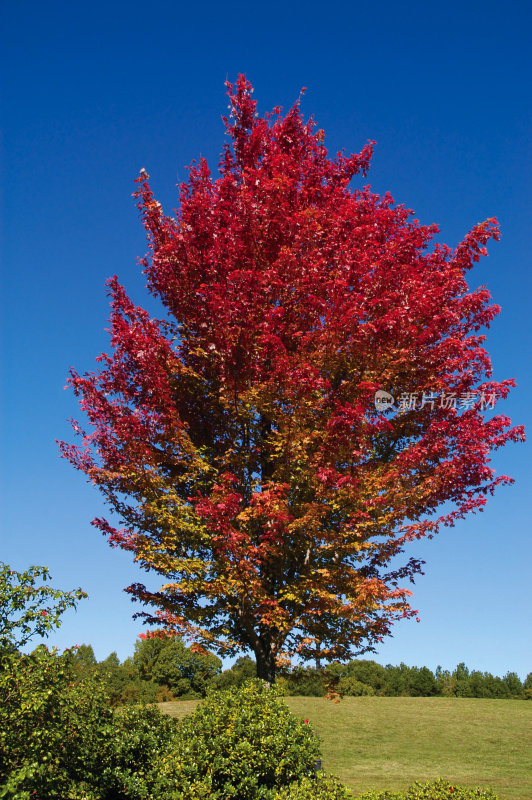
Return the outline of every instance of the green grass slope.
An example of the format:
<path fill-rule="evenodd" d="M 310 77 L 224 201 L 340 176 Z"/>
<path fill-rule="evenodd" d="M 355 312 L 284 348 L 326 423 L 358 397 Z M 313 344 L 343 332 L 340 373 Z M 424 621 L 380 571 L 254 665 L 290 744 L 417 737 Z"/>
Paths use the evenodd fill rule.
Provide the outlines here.
<path fill-rule="evenodd" d="M 285 701 L 297 716 L 309 719 L 321 739 L 324 769 L 337 775 L 356 795 L 370 789 L 404 789 L 416 780 L 425 781 L 443 776 L 456 783 L 491 786 L 503 800 L 532 800 L 532 702 L 523 701 L 447 698 L 371 697 L 345 698 L 337 705 L 323 698 L 305 697 L 288 697 Z M 180 718 L 197 706 L 195 700 L 161 704 L 161 709 Z"/>

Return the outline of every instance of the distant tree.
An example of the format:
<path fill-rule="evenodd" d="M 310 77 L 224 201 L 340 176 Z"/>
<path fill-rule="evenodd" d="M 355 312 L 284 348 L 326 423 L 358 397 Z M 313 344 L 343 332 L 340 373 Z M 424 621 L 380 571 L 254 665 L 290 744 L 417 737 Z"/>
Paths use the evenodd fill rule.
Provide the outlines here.
<path fill-rule="evenodd" d="M 401 662 L 399 666 L 386 665 L 386 675 L 385 694 L 389 696 L 406 696 L 409 694 L 410 676 L 410 669 L 405 663 Z"/>
<path fill-rule="evenodd" d="M 438 694 L 438 689 L 435 677 L 430 669 L 426 667 L 411 667 L 408 683 L 408 694 L 411 696 L 432 696 Z"/>
<path fill-rule="evenodd" d="M 361 660 L 357 659 L 350 662 L 347 666 L 347 675 L 366 685 L 372 686 L 376 693 L 382 693 L 386 684 L 386 671 L 383 666 L 371 660 Z"/>
<path fill-rule="evenodd" d="M 94 652 L 92 645 L 82 644 L 70 650 L 72 664 L 77 675 L 81 677 L 85 677 L 96 673 L 98 664 Z"/>
<path fill-rule="evenodd" d="M 110 672 L 117 671 L 120 667 L 121 663 L 116 651 L 113 651 L 108 657 L 99 663 L 101 671 L 106 671 Z"/>
<path fill-rule="evenodd" d="M 494 676 L 489 673 L 486 673 L 486 684 L 491 698 L 507 698 L 511 696 L 510 688 L 502 678 L 498 676 Z"/>
<path fill-rule="evenodd" d="M 204 696 L 208 687 L 216 676 L 220 675 L 222 663 L 218 657 L 208 653 L 196 652 L 184 645 L 181 637 L 166 636 L 161 632 L 161 636 L 152 636 L 146 637 L 140 642 L 136 644 L 133 662 L 140 666 L 141 674 L 158 684 L 168 686 L 176 696 L 191 695 Z"/>
<path fill-rule="evenodd" d="M 211 654 L 205 654 L 192 651 L 184 645 L 181 639 L 177 638 L 161 652 L 153 667 L 153 678 L 157 683 L 167 685 L 178 696 L 193 694 L 199 696 L 204 696 L 209 685 L 214 677 L 220 674 L 222 663 L 220 659 Z"/>
<path fill-rule="evenodd" d="M 131 678 L 122 667 L 117 654 L 114 650 L 107 658 L 98 663 L 97 673 L 105 685 L 107 694 L 112 705 L 116 706 L 122 703 L 124 690 Z"/>
<path fill-rule="evenodd" d="M 132 303 L 116 277 L 110 281 L 112 354 L 100 355 L 101 370 L 81 376 L 73 370 L 70 382 L 92 427 L 87 433 L 74 422 L 82 446 L 62 444 L 62 453 L 98 487 L 121 521 L 117 526 L 102 518 L 94 523 L 116 545 L 130 551 L 141 566 L 162 575 L 163 588 L 152 592 L 139 583 L 128 588 L 133 597 L 153 608 L 147 620 L 221 653 L 254 652 L 258 676 L 273 682 L 279 659 L 287 654 L 326 663 L 374 648 L 398 619 L 415 616 L 405 583 L 422 569 L 419 560 L 396 561 L 407 545 L 481 508 L 497 485 L 511 482 L 490 468 L 490 451 L 524 435 L 506 416 L 482 413 L 507 395 L 513 380 L 494 381 L 482 332 L 499 312 L 485 287 L 470 291 L 465 276 L 499 232 L 494 218 L 478 224 L 455 249 L 432 243 L 438 227 L 421 225 L 404 206 L 349 183 L 368 169 L 373 145 L 369 144 L 357 155 L 328 157 L 323 132 L 302 118 L 298 102 L 284 117 L 279 110 L 260 118 L 247 80 L 242 76 L 229 88 L 230 118 L 225 120 L 228 138 L 216 180 L 203 159 L 191 168 L 175 218 L 164 215 L 142 170 L 138 182 L 139 204 L 150 243 L 150 257 L 143 262 L 150 290 L 165 305 L 164 318 L 157 320 Z M 396 404 L 376 404 L 377 393 L 394 393 Z"/>
<path fill-rule="evenodd" d="M 510 693 L 513 697 L 521 697 L 524 688 L 522 683 L 518 676 L 516 672 L 507 672 L 502 679 L 509 689 Z"/>
<path fill-rule="evenodd" d="M 160 636 L 154 635 L 150 636 L 142 635 L 135 643 L 134 647 L 133 662 L 138 671 L 140 677 L 145 680 L 153 680 L 153 668 L 156 661 L 162 650 L 170 644 L 174 639 L 174 637 L 168 636 Z"/>
<path fill-rule="evenodd" d="M 323 667 L 319 671 L 314 667 L 295 666 L 285 677 L 283 682 L 284 692 L 288 695 L 311 696 L 321 696 L 325 695 L 327 682 Z"/>
<path fill-rule="evenodd" d="M 343 696 L 371 696 L 375 694 L 375 690 L 371 686 L 360 681 L 353 677 L 347 676 L 340 677 L 338 684 L 338 692 Z"/>
<path fill-rule="evenodd" d="M 469 685 L 470 694 L 472 697 L 485 698 L 491 697 L 490 682 L 492 676 L 487 673 L 475 670 L 470 673 L 468 681 Z"/>
<path fill-rule="evenodd" d="M 453 673 L 454 678 L 458 681 L 465 681 L 469 678 L 470 672 L 468 668 L 464 662 L 460 662 L 456 667 Z"/>
<path fill-rule="evenodd" d="M 220 690 L 225 690 L 234 686 L 239 687 L 243 685 L 248 680 L 256 677 L 256 665 L 253 659 L 248 656 L 244 656 L 237 659 L 235 663 L 230 668 L 225 670 L 218 676 L 213 679 L 213 686 Z"/>
<path fill-rule="evenodd" d="M 470 674 L 469 670 L 463 661 L 455 668 L 452 674 L 454 688 L 453 692 L 456 696 L 463 697 L 470 697 L 471 695 L 470 682 L 469 684 Z"/>
<path fill-rule="evenodd" d="M 445 670 L 439 665 L 438 665 L 435 672 L 436 684 L 437 684 L 439 693 L 445 696 L 454 696 L 454 686 L 455 682 L 449 670 Z"/>

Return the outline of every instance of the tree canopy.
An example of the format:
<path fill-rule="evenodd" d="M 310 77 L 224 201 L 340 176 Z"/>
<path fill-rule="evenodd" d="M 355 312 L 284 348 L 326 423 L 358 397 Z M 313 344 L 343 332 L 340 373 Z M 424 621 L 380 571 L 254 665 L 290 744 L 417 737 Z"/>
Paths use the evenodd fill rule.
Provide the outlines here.
<path fill-rule="evenodd" d="M 434 241 L 438 227 L 421 225 L 408 209 L 351 182 L 368 171 L 373 143 L 367 143 L 359 154 L 328 156 L 323 131 L 302 117 L 299 100 L 285 115 L 280 108 L 259 117 L 249 82 L 242 76 L 228 87 L 230 114 L 224 121 L 228 139 L 215 177 L 204 159 L 192 164 L 174 216 L 165 214 L 151 191 L 146 170 L 141 170 L 136 194 L 151 249 L 142 263 L 150 293 L 161 300 L 165 313 L 157 320 L 132 302 L 116 276 L 111 279 L 111 353 L 99 356 L 99 370 L 82 375 L 72 369 L 70 382 L 91 427 L 74 422 L 81 444 L 62 444 L 62 453 L 100 489 L 120 523 L 101 518 L 93 522 L 112 544 L 130 551 L 141 566 L 163 576 L 158 592 L 134 583 L 127 591 L 153 610 L 143 612 L 148 621 L 224 655 L 247 649 L 254 653 L 259 677 L 274 680 L 276 666 L 285 655 L 333 661 L 372 648 L 398 619 L 415 615 L 405 585 L 422 567 L 416 558 L 396 559 L 409 543 L 482 508 L 494 487 L 512 480 L 490 468 L 490 451 L 524 435 L 505 415 L 487 413 L 509 392 L 513 380 L 494 381 L 483 332 L 499 311 L 485 287 L 469 290 L 465 275 L 499 231 L 495 218 L 476 225 L 455 249 Z"/>

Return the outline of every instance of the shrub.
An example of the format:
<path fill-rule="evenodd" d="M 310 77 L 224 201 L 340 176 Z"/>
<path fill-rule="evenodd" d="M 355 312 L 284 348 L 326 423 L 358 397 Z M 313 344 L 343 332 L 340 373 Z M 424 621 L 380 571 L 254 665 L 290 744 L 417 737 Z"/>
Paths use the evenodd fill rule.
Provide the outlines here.
<path fill-rule="evenodd" d="M 163 685 L 158 688 L 156 699 L 157 703 L 168 702 L 174 701 L 176 699 L 174 694 L 170 688 L 165 685 Z"/>
<path fill-rule="evenodd" d="M 15 654 L 3 659 L 0 680 L 0 797 L 12 800 L 28 800 L 30 795 L 43 800 L 72 797 L 93 800 L 127 797 L 143 798 L 147 796 L 144 779 L 159 751 L 167 746 L 177 726 L 171 718 L 165 717 L 155 708 L 130 708 L 113 711 L 102 682 L 94 678 L 77 681 L 71 650 L 61 656 L 41 646 L 29 656 Z"/>
<path fill-rule="evenodd" d="M 275 795 L 275 800 L 353 800 L 353 797 L 349 790 L 334 777 L 319 773 L 313 778 L 304 778 L 300 781 L 292 784 L 288 787 L 280 790 Z"/>
<path fill-rule="evenodd" d="M 143 706 L 137 707 L 129 706 L 114 710 L 114 726 L 115 736 L 112 757 L 112 780 L 108 781 L 108 787 L 112 790 L 109 797 L 127 797 L 136 800 L 143 800 L 149 796 L 147 779 L 152 773 L 154 763 L 169 746 L 176 734 L 178 724 L 174 719 L 161 713 L 156 706 Z"/>
<path fill-rule="evenodd" d="M 190 799 L 204 797 L 237 800 L 273 800 L 276 790 L 303 778 L 313 776 L 315 762 L 319 755 L 318 741 L 309 724 L 298 720 L 278 696 L 277 690 L 256 679 L 241 687 L 222 692 L 211 692 L 192 714 L 182 720 L 172 744 L 154 765 L 151 789 L 153 798 Z"/>
<path fill-rule="evenodd" d="M 424 784 L 415 783 L 403 792 L 383 791 L 385 792 L 371 791 L 363 794 L 356 800 L 497 800 L 497 797 L 490 788 L 456 786 L 446 779 L 440 778 L 438 780 Z"/>
<path fill-rule="evenodd" d="M 112 734 L 112 714 L 101 686 L 93 681 L 76 683 L 73 668 L 66 658 L 40 647 L 30 656 L 14 655 L 2 664 L 0 681 L 0 797 L 24 798 L 30 790 L 36 792 L 40 798 L 66 797 L 73 784 L 81 780 L 90 782 L 90 775 L 105 773 L 109 765 L 107 759 Z"/>

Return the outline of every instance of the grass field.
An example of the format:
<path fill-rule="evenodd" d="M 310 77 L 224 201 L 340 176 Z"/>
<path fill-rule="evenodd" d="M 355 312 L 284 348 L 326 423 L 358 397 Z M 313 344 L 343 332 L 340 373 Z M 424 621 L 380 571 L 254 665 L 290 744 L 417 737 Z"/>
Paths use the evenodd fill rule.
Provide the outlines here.
<path fill-rule="evenodd" d="M 323 698 L 289 697 L 285 701 L 297 716 L 309 719 L 321 740 L 324 769 L 339 776 L 355 795 L 371 788 L 386 789 L 403 789 L 416 780 L 426 781 L 442 776 L 456 783 L 491 786 L 502 800 L 532 800 L 532 701 L 446 698 L 373 697 L 345 698 L 337 705 Z M 161 703 L 161 710 L 180 718 L 194 709 L 196 701 Z"/>

